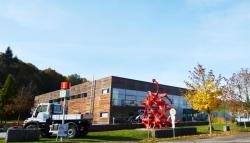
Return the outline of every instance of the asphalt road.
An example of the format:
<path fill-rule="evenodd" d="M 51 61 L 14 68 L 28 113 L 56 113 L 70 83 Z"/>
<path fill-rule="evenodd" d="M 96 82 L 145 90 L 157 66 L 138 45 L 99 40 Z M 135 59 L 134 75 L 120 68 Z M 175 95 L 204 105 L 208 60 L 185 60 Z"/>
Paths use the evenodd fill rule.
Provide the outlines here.
<path fill-rule="evenodd" d="M 172 143 L 170 142 L 175 143 L 250 143 L 250 132 L 241 132 L 241 133 L 234 135 L 227 136 L 213 137 L 203 138 L 188 140 L 180 140 L 168 142 L 160 142 L 163 143 Z"/>

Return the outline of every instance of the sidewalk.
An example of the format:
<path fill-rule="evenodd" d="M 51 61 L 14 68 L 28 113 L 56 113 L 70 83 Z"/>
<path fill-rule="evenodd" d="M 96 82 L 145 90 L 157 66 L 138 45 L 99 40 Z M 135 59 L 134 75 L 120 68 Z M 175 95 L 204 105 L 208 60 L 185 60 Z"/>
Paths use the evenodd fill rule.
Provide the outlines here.
<path fill-rule="evenodd" d="M 249 143 L 250 141 L 250 132 L 241 132 L 241 133 L 233 135 L 225 136 L 214 137 L 202 138 L 187 140 L 181 140 L 171 141 L 159 142 L 162 143 Z"/>
<path fill-rule="evenodd" d="M 6 132 L 0 132 L 0 138 L 5 138 L 6 134 Z"/>

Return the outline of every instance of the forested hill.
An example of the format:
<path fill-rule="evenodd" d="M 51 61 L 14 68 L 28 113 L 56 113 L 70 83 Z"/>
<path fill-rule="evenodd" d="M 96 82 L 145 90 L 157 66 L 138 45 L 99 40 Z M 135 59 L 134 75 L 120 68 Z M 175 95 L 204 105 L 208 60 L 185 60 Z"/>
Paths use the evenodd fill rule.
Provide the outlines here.
<path fill-rule="evenodd" d="M 16 81 L 16 85 L 17 89 L 19 89 L 27 87 L 31 87 L 32 91 L 31 91 L 33 95 L 41 94 L 44 93 L 56 90 L 58 90 L 61 82 L 66 80 L 70 80 L 72 84 L 73 85 L 81 83 L 86 81 L 86 78 L 80 78 L 80 76 L 76 74 L 68 75 L 70 76 L 65 76 L 61 74 L 50 68 L 42 70 L 38 69 L 34 64 L 24 62 L 16 57 L 13 57 L 13 55 L 12 50 L 8 47 L 5 52 L 0 52 L 0 88 L 2 84 L 3 85 L 6 79 L 9 74 L 13 75 Z"/>

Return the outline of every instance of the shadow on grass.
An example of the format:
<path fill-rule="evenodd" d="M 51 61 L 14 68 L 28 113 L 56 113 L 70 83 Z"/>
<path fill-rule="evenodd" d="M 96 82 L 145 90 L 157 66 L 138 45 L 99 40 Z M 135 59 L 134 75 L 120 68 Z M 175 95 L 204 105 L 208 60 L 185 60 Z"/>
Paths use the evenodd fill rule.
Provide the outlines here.
<path fill-rule="evenodd" d="M 88 135 L 88 136 L 80 138 L 76 138 L 70 139 L 67 138 L 62 140 L 65 142 L 101 142 L 118 141 L 140 141 L 140 139 L 131 137 L 127 137 L 115 136 L 107 136 L 109 135 L 105 136 L 106 135 L 98 136 L 94 136 Z M 41 138 L 40 141 L 43 142 L 56 142 L 56 137 L 52 136 L 51 138 Z M 59 141 L 60 141 L 59 137 L 58 140 Z"/>
<path fill-rule="evenodd" d="M 139 139 L 131 137 L 127 137 L 115 136 L 104 136 L 106 135 L 100 136 L 94 136 L 88 135 L 88 136 L 81 138 L 70 139 L 73 141 L 85 141 L 92 142 L 96 142 L 101 141 L 99 142 L 103 141 L 101 142 L 106 141 L 139 141 Z"/>

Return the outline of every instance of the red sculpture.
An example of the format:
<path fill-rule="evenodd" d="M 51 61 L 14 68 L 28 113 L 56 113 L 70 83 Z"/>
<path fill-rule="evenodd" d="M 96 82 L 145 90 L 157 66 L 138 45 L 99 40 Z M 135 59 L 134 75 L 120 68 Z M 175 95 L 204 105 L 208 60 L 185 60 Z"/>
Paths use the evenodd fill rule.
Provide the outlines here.
<path fill-rule="evenodd" d="M 145 107 L 144 114 L 144 118 L 142 121 L 145 127 L 154 128 L 156 127 L 161 128 L 164 126 L 171 126 L 171 118 L 170 114 L 167 118 L 166 113 L 172 108 L 174 108 L 166 101 L 169 101 L 172 105 L 172 100 L 168 97 L 167 93 L 160 93 L 160 90 L 158 82 L 154 79 L 151 81 L 156 84 L 157 88 L 157 89 L 156 93 L 152 93 L 151 91 L 148 91 L 148 94 L 146 98 L 146 101 L 143 103 Z"/>

